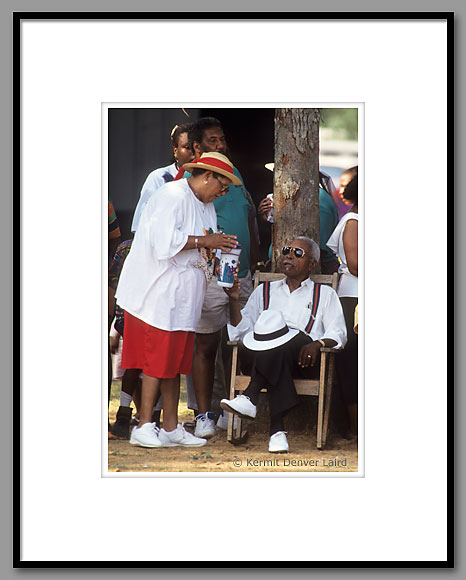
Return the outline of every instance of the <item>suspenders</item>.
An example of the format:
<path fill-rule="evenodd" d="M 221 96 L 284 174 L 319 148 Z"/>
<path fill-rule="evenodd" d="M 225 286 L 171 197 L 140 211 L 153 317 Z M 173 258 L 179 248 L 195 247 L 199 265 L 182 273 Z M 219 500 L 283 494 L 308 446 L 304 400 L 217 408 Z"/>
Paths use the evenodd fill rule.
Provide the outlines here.
<path fill-rule="evenodd" d="M 309 335 L 314 324 L 317 311 L 319 305 L 321 290 L 321 284 L 315 283 L 314 284 L 313 298 L 312 300 L 311 315 L 308 324 L 306 325 L 305 332 Z"/>
<path fill-rule="evenodd" d="M 321 291 L 321 284 L 314 283 L 313 297 L 312 299 L 311 314 L 310 318 L 305 328 L 305 332 L 310 335 L 310 333 L 315 321 L 315 319 L 319 304 Z M 263 296 L 264 310 L 268 310 L 270 303 L 270 281 L 265 281 L 263 284 Z"/>

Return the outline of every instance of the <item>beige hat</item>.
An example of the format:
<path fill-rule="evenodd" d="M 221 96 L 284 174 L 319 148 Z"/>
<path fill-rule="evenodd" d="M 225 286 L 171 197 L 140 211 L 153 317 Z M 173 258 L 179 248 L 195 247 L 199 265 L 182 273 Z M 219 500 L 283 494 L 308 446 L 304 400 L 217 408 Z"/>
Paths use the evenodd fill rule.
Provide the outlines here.
<path fill-rule="evenodd" d="M 184 164 L 183 169 L 187 170 L 196 168 L 208 170 L 218 173 L 226 177 L 235 185 L 242 185 L 241 180 L 233 173 L 234 167 L 230 160 L 223 154 L 215 152 L 208 152 L 202 154 L 200 158 L 191 162 Z"/>

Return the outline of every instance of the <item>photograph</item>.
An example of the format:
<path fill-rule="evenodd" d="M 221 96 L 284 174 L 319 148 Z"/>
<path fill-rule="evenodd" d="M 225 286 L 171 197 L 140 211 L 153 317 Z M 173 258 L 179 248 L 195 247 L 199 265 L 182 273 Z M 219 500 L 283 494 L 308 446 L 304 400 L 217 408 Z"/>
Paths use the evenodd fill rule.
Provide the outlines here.
<path fill-rule="evenodd" d="M 148 568 L 277 568 L 441 568 L 454 564 L 454 383 L 446 376 L 451 364 L 451 265 L 453 199 L 450 183 L 454 161 L 454 15 L 449 12 L 388 13 L 230 12 L 220 12 L 14 13 L 13 18 L 13 146 L 15 245 L 19 252 L 15 289 L 19 366 L 14 393 L 13 559 L 15 567 Z M 130 551 L 116 550 L 111 528 L 123 498 L 130 498 L 128 517 L 137 521 L 138 536 Z M 228 537 L 240 537 L 253 525 L 255 539 L 233 553 L 225 534 L 202 535 L 197 525 L 219 526 L 211 510 L 230 514 Z M 209 513 L 189 515 L 185 499 L 192 498 Z M 279 547 L 272 533 L 281 528 Z"/>
<path fill-rule="evenodd" d="M 108 473 L 234 473 L 349 474 L 358 472 L 358 400 L 363 393 L 358 377 L 358 166 L 362 104 L 279 108 L 267 107 L 152 107 L 115 103 L 103 106 L 106 168 L 108 215 L 108 253 L 102 263 L 108 264 L 108 322 L 105 333 L 108 355 L 108 433 Z"/>

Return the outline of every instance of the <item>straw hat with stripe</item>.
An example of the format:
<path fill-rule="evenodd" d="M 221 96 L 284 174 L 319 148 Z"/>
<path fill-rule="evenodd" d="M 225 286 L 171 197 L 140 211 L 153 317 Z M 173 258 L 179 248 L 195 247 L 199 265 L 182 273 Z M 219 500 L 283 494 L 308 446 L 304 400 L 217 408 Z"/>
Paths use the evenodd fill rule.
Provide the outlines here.
<path fill-rule="evenodd" d="M 197 168 L 200 169 L 209 170 L 227 177 L 234 185 L 242 185 L 241 181 L 233 172 L 234 167 L 230 160 L 223 154 L 215 152 L 209 152 L 207 153 L 203 153 L 199 159 L 184 164 L 183 169 L 188 170 Z"/>

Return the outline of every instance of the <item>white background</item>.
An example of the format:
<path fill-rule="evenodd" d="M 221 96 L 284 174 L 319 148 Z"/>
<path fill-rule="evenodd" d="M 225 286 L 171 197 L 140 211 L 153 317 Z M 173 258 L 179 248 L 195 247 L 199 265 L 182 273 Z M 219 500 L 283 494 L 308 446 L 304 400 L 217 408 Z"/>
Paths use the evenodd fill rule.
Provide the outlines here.
<path fill-rule="evenodd" d="M 22 320 L 22 559 L 27 560 L 341 560 L 441 560 L 446 558 L 446 343 L 429 338 L 446 336 L 445 299 L 446 246 L 446 22 L 414 22 L 73 22 L 24 22 L 22 28 Z M 154 102 L 158 103 L 313 102 L 365 102 L 365 479 L 283 479 L 225 478 L 101 479 L 101 361 L 107 362 L 101 351 L 101 102 Z M 115 537 L 108 533 L 122 513 L 136 519 L 141 531 L 130 550 L 115 550 Z M 198 529 L 193 511 L 216 530 L 218 518 L 225 526 L 208 540 L 189 533 Z M 252 525 L 254 539 L 232 553 L 226 534 L 242 538 Z M 279 528 L 280 551 L 268 533 Z M 240 514 L 243 505 L 244 518 L 220 517 L 229 512 Z M 189 65 L 191 41 L 197 53 Z M 177 71 L 167 84 L 167 71 Z"/>

